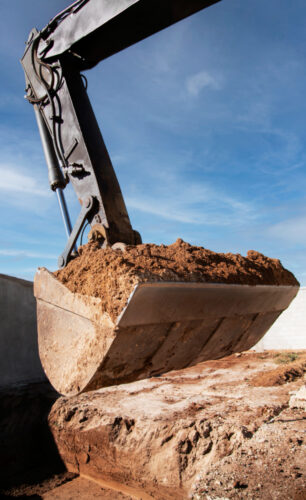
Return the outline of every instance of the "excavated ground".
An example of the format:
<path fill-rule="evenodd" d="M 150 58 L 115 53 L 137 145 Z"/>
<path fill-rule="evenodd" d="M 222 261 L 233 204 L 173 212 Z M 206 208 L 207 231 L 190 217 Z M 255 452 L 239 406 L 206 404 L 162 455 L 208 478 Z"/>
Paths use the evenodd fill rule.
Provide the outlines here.
<path fill-rule="evenodd" d="M 289 405 L 293 395 L 303 384 L 306 361 L 306 351 L 295 354 L 272 353 L 260 354 L 249 352 L 214 361 L 205 362 L 191 368 L 140 381 L 90 392 L 71 398 L 58 397 L 46 419 L 50 407 L 56 398 L 53 390 L 30 389 L 27 393 L 0 395 L 6 411 L 0 417 L 2 451 L 0 457 L 5 480 L 1 482 L 1 498 L 20 497 L 67 500 L 76 498 L 177 500 L 190 498 L 212 500 L 247 498 L 302 500 L 305 489 L 305 402 Z M 279 261 L 250 250 L 247 255 L 219 254 L 178 240 L 171 246 L 146 245 L 128 246 L 125 252 L 101 249 L 94 243 L 80 248 L 80 255 L 64 269 L 55 273 L 56 277 L 73 292 L 102 298 L 102 310 L 108 312 L 113 319 L 119 315 L 135 285 L 146 281 L 176 281 L 284 285 L 299 285 L 292 273 L 284 269 Z"/>
<path fill-rule="evenodd" d="M 295 286 L 299 284 L 291 272 L 283 268 L 279 260 L 269 258 L 260 253 L 250 250 L 245 258 L 239 254 L 224 253 L 216 253 L 201 247 L 193 246 L 179 239 L 174 244 L 167 246 L 163 245 L 145 244 L 134 246 L 127 246 L 125 251 L 99 248 L 96 243 L 90 243 L 80 248 L 78 257 L 73 260 L 62 270 L 55 272 L 55 276 L 73 292 L 102 298 L 102 312 L 108 312 L 113 320 L 118 316 L 124 307 L 135 285 L 141 282 L 164 281 L 206 282 L 240 284 L 291 285 Z"/>
<path fill-rule="evenodd" d="M 201 364 L 195 367 L 123 386 L 99 390 L 70 399 L 60 398 L 54 406 L 48 420 L 64 462 L 71 471 L 133 487 L 147 495 L 137 498 L 153 498 L 157 500 L 195 498 L 223 498 L 298 499 L 305 489 L 305 410 L 289 408 L 290 395 L 302 385 L 306 362 L 306 351 L 291 362 L 292 356 L 284 359 L 277 353 L 263 354 L 247 353 Z M 262 374 L 262 385 L 257 379 Z M 292 377 L 293 368 L 297 376 Z"/>
<path fill-rule="evenodd" d="M 71 472 L 80 476 L 57 476 L 46 482 L 28 485 L 24 484 L 3 491 L 3 495 L 62 500 L 76 498 L 177 500 L 182 499 L 204 500 L 223 499 L 301 500 L 305 498 L 305 441 L 306 401 L 293 396 L 305 384 L 306 350 L 295 353 L 273 352 L 258 353 L 248 352 L 215 361 L 209 361 L 188 369 L 130 384 L 94 391 L 69 399 L 61 397 L 55 402 L 49 415 L 49 425 L 63 461 Z"/>

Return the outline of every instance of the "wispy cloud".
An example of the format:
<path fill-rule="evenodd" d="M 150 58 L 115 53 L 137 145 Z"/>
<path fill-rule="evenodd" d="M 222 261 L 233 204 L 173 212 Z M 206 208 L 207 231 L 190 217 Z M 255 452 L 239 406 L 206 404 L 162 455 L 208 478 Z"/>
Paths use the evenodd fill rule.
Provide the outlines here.
<path fill-rule="evenodd" d="M 172 178 L 171 189 L 166 188 L 155 189 L 155 196 L 144 197 L 142 194 L 135 193 L 131 196 L 127 196 L 127 204 L 129 208 L 137 210 L 167 219 L 187 224 L 218 226 L 240 225 L 256 218 L 256 211 L 251 204 L 235 198 L 215 189 L 207 184 L 195 184 L 186 182 L 182 182 L 178 179 L 174 183 Z"/>
<path fill-rule="evenodd" d="M 302 215 L 288 219 L 278 223 L 271 226 L 267 229 L 267 233 L 272 236 L 280 240 L 286 241 L 289 246 L 301 245 L 299 244 L 306 245 L 306 215 Z"/>
<path fill-rule="evenodd" d="M 15 166 L 7 164 L 0 164 L 0 191 L 12 193 L 24 193 L 36 196 L 44 197 L 50 194 L 47 188 L 41 187 L 35 178 L 22 172 L 17 170 Z"/>
<path fill-rule="evenodd" d="M 212 74 L 206 71 L 202 71 L 188 77 L 186 80 L 186 89 L 190 95 L 196 97 L 200 94 L 202 90 L 206 88 L 214 90 L 219 90 L 222 86 L 220 77 Z"/>
<path fill-rule="evenodd" d="M 9 257 L 26 258 L 36 258 L 53 259 L 57 259 L 58 256 L 54 254 L 48 254 L 41 252 L 34 252 L 25 250 L 7 249 L 0 249 L 0 255 Z"/>

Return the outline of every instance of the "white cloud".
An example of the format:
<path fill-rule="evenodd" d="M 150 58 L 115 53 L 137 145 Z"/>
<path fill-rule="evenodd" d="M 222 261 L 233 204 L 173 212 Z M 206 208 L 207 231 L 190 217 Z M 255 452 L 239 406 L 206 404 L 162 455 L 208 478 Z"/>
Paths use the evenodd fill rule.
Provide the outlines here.
<path fill-rule="evenodd" d="M 278 239 L 285 240 L 288 244 L 292 245 L 301 244 L 306 244 L 306 215 L 302 216 L 298 216 L 294 218 L 291 218 L 273 225 L 267 230 L 270 235 Z"/>
<path fill-rule="evenodd" d="M 27 175 L 20 171 L 14 166 L 9 164 L 0 164 L 0 191 L 8 192 L 13 193 L 23 193 L 32 195 L 45 197 L 49 195 L 47 188 L 41 187 L 35 177 L 30 175 Z"/>
<path fill-rule="evenodd" d="M 145 197 L 135 194 L 126 198 L 128 209 L 134 209 L 170 220 L 189 224 L 222 226 L 241 225 L 256 218 L 256 212 L 251 204 L 241 201 L 216 190 L 212 186 L 201 184 L 190 184 L 179 182 L 176 183 L 172 178 L 172 182 L 161 183 L 161 185 L 171 186 L 171 189 L 161 188 L 155 192 L 155 196 Z"/>
<path fill-rule="evenodd" d="M 34 252 L 25 250 L 5 249 L 0 249 L 0 255 L 7 256 L 7 257 L 28 258 L 36 258 L 53 259 L 57 259 L 58 256 L 53 254 L 47 254 L 40 252 Z"/>
<path fill-rule="evenodd" d="M 221 83 L 220 78 L 211 74 L 206 71 L 201 71 L 201 72 L 194 74 L 190 76 L 186 79 L 186 87 L 189 94 L 195 97 L 197 97 L 204 88 L 207 88 L 215 90 L 219 90 L 221 87 Z"/>
<path fill-rule="evenodd" d="M 177 221 L 182 223 L 201 224 L 203 221 L 201 217 L 192 210 L 184 210 L 182 207 L 181 209 L 170 202 L 170 203 L 161 200 L 151 199 L 148 198 L 144 199 L 140 197 L 135 198 L 131 197 L 127 197 L 127 204 L 129 208 L 134 209 L 157 216 L 167 219 Z"/>

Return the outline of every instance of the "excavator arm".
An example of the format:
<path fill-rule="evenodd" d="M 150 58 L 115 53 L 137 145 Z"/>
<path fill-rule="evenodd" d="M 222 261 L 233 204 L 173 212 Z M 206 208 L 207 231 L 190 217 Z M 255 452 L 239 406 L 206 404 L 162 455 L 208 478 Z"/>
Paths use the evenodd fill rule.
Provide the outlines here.
<path fill-rule="evenodd" d="M 102 387 L 124 383 L 182 368 L 251 348 L 262 337 L 279 315 L 290 303 L 298 291 L 298 284 L 293 281 L 291 285 L 251 285 L 201 282 L 169 280 L 156 280 L 153 272 L 151 282 L 140 277 L 115 318 L 102 308 L 104 297 L 85 296 L 72 292 L 43 267 L 35 274 L 34 291 L 37 302 L 37 322 L 39 351 L 42 364 L 49 379 L 58 392 L 69 396 Z M 140 235 L 132 228 L 118 181 L 88 98 L 85 79 L 80 72 L 94 66 L 100 61 L 191 14 L 212 4 L 218 0 L 79 0 L 60 13 L 40 32 L 34 29 L 30 34 L 22 61 L 26 77 L 26 97 L 34 107 L 49 172 L 50 187 L 57 193 L 69 236 L 66 247 L 59 258 L 58 267 L 64 267 L 70 259 L 78 237 L 87 221 L 91 226 L 90 236 L 101 239 L 101 244 L 114 246 L 140 243 Z M 81 204 L 80 213 L 72 229 L 64 199 L 63 190 L 70 181 Z"/>
<path fill-rule="evenodd" d="M 104 245 L 113 245 L 119 242 L 125 244 L 137 244 L 142 242 L 139 233 L 132 228 L 121 190 L 86 91 L 87 83 L 81 71 L 91 68 L 102 60 L 196 12 L 221 0 L 78 0 L 60 13 L 43 29 L 39 32 L 35 29 L 31 30 L 21 62 L 25 71 L 26 85 L 26 98 L 33 104 L 45 155 L 48 168 L 50 188 L 57 193 L 68 236 L 67 245 L 57 261 L 60 269 L 67 264 L 75 247 L 77 239 L 87 221 L 91 226 L 91 237 L 101 239 Z M 70 181 L 81 204 L 80 213 L 72 229 L 64 197 L 63 190 Z"/>

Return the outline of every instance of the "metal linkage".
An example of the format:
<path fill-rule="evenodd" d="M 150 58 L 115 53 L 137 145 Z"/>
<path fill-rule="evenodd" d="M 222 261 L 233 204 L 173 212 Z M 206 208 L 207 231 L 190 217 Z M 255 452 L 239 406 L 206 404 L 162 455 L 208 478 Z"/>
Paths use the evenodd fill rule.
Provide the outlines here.
<path fill-rule="evenodd" d="M 58 261 L 58 267 L 62 268 L 66 266 L 70 259 L 72 251 L 76 243 L 78 237 L 82 229 L 86 219 L 89 213 L 92 209 L 94 205 L 94 200 L 92 196 L 90 196 L 84 200 L 83 199 L 82 208 L 72 231 L 70 235 L 67 243 L 63 253 L 59 256 Z"/>

